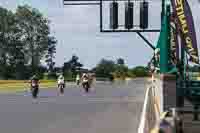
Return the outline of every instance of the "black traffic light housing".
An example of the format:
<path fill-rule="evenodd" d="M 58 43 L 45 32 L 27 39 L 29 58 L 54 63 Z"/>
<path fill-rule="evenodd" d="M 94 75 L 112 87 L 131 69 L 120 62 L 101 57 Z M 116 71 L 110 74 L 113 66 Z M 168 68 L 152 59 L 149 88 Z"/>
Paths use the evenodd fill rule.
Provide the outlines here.
<path fill-rule="evenodd" d="M 147 29 L 148 27 L 148 11 L 149 3 L 145 1 L 144 1 L 140 3 L 140 28 L 143 29 Z"/>
<path fill-rule="evenodd" d="M 114 2 L 110 3 L 110 28 L 113 29 L 117 29 L 118 27 L 118 3 L 117 2 Z"/>
<path fill-rule="evenodd" d="M 125 28 L 127 29 L 129 29 L 133 28 L 133 15 L 134 3 L 132 2 L 126 2 L 125 5 Z"/>

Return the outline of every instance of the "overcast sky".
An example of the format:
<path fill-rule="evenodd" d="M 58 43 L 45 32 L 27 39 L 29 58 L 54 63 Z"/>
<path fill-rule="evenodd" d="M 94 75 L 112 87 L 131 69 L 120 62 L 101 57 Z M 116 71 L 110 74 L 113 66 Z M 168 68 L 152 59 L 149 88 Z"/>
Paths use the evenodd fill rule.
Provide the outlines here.
<path fill-rule="evenodd" d="M 129 67 L 133 67 L 137 65 L 146 65 L 152 55 L 152 50 L 143 42 L 141 38 L 134 33 L 99 33 L 99 13 L 98 6 L 62 6 L 62 0 L 0 0 L 0 6 L 6 7 L 10 9 L 15 10 L 18 5 L 22 5 L 26 4 L 30 5 L 35 8 L 37 8 L 46 16 L 51 20 L 51 32 L 58 39 L 56 58 L 56 65 L 61 66 L 65 60 L 69 60 L 73 53 L 79 56 L 81 62 L 88 68 L 92 68 L 103 58 L 111 59 L 115 60 L 120 57 L 125 59 L 126 63 Z M 149 19 L 150 27 L 153 28 L 160 28 L 160 0 L 150 0 L 155 2 L 150 3 Z M 198 26 L 200 22 L 200 6 L 196 0 L 189 0 L 192 9 L 195 22 L 196 30 L 197 33 L 198 45 L 200 42 L 199 36 L 200 30 Z M 159 33 L 146 33 L 144 34 L 155 46 L 157 41 Z M 105 28 L 108 21 L 107 17 L 109 16 L 107 6 L 104 6 L 104 20 Z M 140 21 L 138 19 L 139 11 L 135 14 L 136 24 Z M 124 11 L 121 6 L 121 12 L 119 13 L 122 18 L 124 18 Z M 123 19 L 121 19 L 120 24 L 123 24 Z M 136 9 L 138 9 L 137 5 Z"/>

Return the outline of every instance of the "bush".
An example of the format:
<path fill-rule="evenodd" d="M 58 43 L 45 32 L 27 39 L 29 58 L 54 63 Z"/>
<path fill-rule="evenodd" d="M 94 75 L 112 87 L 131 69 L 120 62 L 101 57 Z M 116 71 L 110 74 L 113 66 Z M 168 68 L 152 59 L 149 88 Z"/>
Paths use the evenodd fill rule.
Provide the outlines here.
<path fill-rule="evenodd" d="M 48 79 L 57 79 L 57 76 L 55 72 L 51 73 L 48 74 Z"/>
<path fill-rule="evenodd" d="M 127 73 L 127 77 L 131 78 L 135 78 L 137 76 L 135 74 L 131 72 L 131 71 L 130 69 Z"/>
<path fill-rule="evenodd" d="M 137 77 L 145 77 L 149 75 L 149 74 L 148 70 L 144 67 L 143 66 L 139 66 L 134 68 L 131 70 L 131 73 Z"/>
<path fill-rule="evenodd" d="M 70 82 L 75 82 L 75 79 L 71 78 L 67 78 L 66 80 L 65 78 L 65 81 Z"/>
<path fill-rule="evenodd" d="M 113 81 L 114 80 L 114 76 L 110 74 L 108 78 L 109 78 L 110 81 Z"/>

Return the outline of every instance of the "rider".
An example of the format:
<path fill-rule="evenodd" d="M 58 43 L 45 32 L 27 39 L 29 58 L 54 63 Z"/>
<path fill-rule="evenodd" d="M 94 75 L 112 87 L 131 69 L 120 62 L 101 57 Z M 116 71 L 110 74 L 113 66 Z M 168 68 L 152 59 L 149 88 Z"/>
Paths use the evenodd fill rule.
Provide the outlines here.
<path fill-rule="evenodd" d="M 33 75 L 30 80 L 31 85 L 31 89 L 34 85 L 35 86 L 39 88 L 39 77 L 38 79 L 37 75 Z"/>
<path fill-rule="evenodd" d="M 82 78 L 82 82 L 87 81 L 89 77 L 88 76 L 86 73 L 83 73 L 81 80 Z"/>
<path fill-rule="evenodd" d="M 38 79 L 37 75 L 33 75 L 30 79 L 29 84 L 30 82 L 30 92 L 32 92 L 33 94 L 33 90 L 34 92 L 33 96 L 34 95 L 34 96 L 32 97 L 37 98 L 37 94 L 35 94 L 36 93 L 38 93 L 39 89 L 39 77 Z M 35 92 L 34 90 L 33 89 L 35 89 Z"/>
<path fill-rule="evenodd" d="M 77 85 L 79 85 L 80 79 L 80 75 L 78 74 L 77 73 L 76 80 Z"/>
<path fill-rule="evenodd" d="M 30 82 L 30 90 L 34 99 L 38 98 L 37 97 L 37 96 L 39 89 L 39 77 L 38 79 L 37 75 L 33 75 L 30 79 L 29 84 Z"/>
<path fill-rule="evenodd" d="M 65 89 L 65 80 L 63 75 L 62 74 L 58 77 L 57 81 L 58 83 L 58 88 L 59 86 L 59 85 L 63 85 Z"/>
<path fill-rule="evenodd" d="M 90 89 L 90 78 L 88 74 L 84 73 L 81 78 L 82 84 L 85 83 L 87 83 L 89 86 Z"/>

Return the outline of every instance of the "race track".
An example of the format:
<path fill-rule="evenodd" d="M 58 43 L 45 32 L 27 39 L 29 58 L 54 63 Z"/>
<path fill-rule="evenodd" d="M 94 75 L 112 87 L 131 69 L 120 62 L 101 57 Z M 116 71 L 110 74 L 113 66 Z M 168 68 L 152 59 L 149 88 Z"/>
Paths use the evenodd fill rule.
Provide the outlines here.
<path fill-rule="evenodd" d="M 40 90 L 40 94 L 37 102 L 33 101 L 29 93 L 25 92 L 14 94 L 0 94 L 0 132 L 3 133 L 136 133 L 140 119 L 143 104 L 147 81 L 143 79 L 137 79 L 133 81 L 127 81 L 115 83 L 103 82 L 98 82 L 92 87 L 92 91 L 88 94 L 84 93 L 84 92 L 80 86 L 72 85 L 67 85 L 64 96 L 57 96 L 56 89 L 50 89 Z"/>

